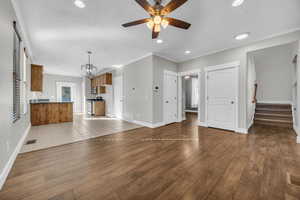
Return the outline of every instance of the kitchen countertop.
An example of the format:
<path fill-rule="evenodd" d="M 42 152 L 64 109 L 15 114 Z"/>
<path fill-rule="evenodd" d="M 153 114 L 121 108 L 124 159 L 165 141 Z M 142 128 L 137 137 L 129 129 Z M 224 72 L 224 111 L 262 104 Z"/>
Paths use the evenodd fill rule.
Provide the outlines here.
<path fill-rule="evenodd" d="M 44 104 L 59 103 L 74 103 L 71 101 L 42 101 L 34 100 L 30 100 L 30 104 Z"/>
<path fill-rule="evenodd" d="M 103 99 L 85 99 L 88 101 L 106 101 Z"/>

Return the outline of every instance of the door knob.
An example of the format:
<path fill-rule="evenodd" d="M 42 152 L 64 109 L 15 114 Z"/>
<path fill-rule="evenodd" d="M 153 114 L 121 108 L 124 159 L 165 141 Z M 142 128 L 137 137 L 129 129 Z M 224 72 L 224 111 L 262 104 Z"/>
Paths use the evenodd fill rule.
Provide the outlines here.
<path fill-rule="evenodd" d="M 234 104 L 234 101 L 231 101 L 231 104 Z"/>
<path fill-rule="evenodd" d="M 169 103 L 169 101 L 164 102 L 167 103 Z"/>

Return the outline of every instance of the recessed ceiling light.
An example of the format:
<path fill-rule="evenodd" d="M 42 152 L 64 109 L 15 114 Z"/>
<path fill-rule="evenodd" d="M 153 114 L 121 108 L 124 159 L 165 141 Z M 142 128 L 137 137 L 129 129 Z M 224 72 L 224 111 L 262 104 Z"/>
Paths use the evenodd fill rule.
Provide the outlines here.
<path fill-rule="evenodd" d="M 249 37 L 249 33 L 244 33 L 240 34 L 236 36 L 235 37 L 236 40 L 243 40 Z"/>
<path fill-rule="evenodd" d="M 74 2 L 75 6 L 77 6 L 79 8 L 85 8 L 86 5 L 85 4 L 82 0 L 75 0 Z"/>
<path fill-rule="evenodd" d="M 187 51 L 186 49 L 185 54 L 190 54 L 192 52 L 188 50 Z"/>
<path fill-rule="evenodd" d="M 112 67 L 117 68 L 122 68 L 124 66 L 122 65 L 112 65 Z"/>
<path fill-rule="evenodd" d="M 188 75 L 183 78 L 188 79 L 191 77 Z"/>
<path fill-rule="evenodd" d="M 158 39 L 157 41 L 156 39 L 156 43 L 160 44 L 164 42 L 163 41 L 162 39 Z"/>
<path fill-rule="evenodd" d="M 234 0 L 232 4 L 233 7 L 237 7 L 242 5 L 244 2 L 244 0 Z"/>

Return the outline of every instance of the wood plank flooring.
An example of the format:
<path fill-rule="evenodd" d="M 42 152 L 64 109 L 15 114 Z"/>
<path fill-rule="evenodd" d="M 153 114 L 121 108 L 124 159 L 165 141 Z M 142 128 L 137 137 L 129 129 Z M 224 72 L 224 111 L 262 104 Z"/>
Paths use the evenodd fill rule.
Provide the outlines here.
<path fill-rule="evenodd" d="M 0 195 L 0 200 L 154 200 L 174 200 L 178 199 L 191 200 L 214 200 L 218 199 L 223 200 L 270 200 L 299 199 L 297 191 L 292 194 L 288 193 L 287 182 L 287 172 L 300 176 L 300 145 L 295 144 L 295 134 L 291 129 L 260 126 L 253 127 L 250 134 L 244 135 L 226 131 L 196 126 L 195 116 L 191 115 L 187 121 L 170 125 L 156 129 L 142 128 L 71 144 L 51 148 L 19 155 Z"/>

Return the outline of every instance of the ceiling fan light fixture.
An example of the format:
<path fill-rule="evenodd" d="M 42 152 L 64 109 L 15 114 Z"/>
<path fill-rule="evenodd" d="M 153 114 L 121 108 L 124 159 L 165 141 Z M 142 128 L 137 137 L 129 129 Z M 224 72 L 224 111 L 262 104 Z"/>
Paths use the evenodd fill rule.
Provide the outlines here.
<path fill-rule="evenodd" d="M 151 31 L 153 28 L 154 24 L 153 20 L 149 20 L 146 24 L 147 24 L 147 26 Z"/>
<path fill-rule="evenodd" d="M 161 16 L 157 15 L 153 18 L 154 24 L 159 25 L 162 21 L 162 20 Z"/>
<path fill-rule="evenodd" d="M 161 24 L 164 29 L 168 27 L 167 26 L 169 25 L 169 22 L 165 19 L 163 19 L 161 23 Z"/>
<path fill-rule="evenodd" d="M 161 28 L 159 24 L 156 24 L 154 28 L 154 32 L 158 33 L 159 32 L 161 31 Z"/>

